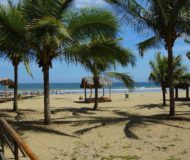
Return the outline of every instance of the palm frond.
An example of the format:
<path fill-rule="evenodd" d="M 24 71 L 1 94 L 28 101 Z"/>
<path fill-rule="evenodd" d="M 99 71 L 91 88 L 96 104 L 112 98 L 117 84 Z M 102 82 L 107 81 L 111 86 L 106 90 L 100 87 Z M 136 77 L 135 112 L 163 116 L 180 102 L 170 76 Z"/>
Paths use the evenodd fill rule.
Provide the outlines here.
<path fill-rule="evenodd" d="M 110 11 L 102 10 L 104 9 L 88 8 L 84 8 L 79 11 L 76 12 L 69 15 L 70 16 L 67 23 L 68 24 L 68 28 L 71 33 L 73 36 L 73 38 L 82 39 L 86 38 L 87 37 L 93 37 L 97 35 L 101 36 L 100 35 L 113 37 L 117 34 L 118 28 L 118 22 L 116 16 L 114 16 Z"/>
<path fill-rule="evenodd" d="M 155 82 L 157 84 L 165 85 L 165 87 L 168 83 L 168 78 L 169 80 L 168 73 L 168 61 L 167 57 L 163 56 L 161 56 L 161 53 L 157 53 L 155 57 L 154 61 L 150 61 L 151 71 L 149 78 L 149 80 Z M 173 75 L 175 83 L 182 81 L 186 77 L 183 75 L 187 75 L 187 67 L 182 63 L 182 59 L 181 56 L 175 56 L 177 57 L 173 57 Z"/>
<path fill-rule="evenodd" d="M 146 51 L 151 49 L 160 48 L 164 45 L 163 44 L 161 40 L 158 36 L 154 36 L 144 41 L 137 44 L 139 52 L 139 53 L 142 57 Z"/>
<path fill-rule="evenodd" d="M 190 53 L 189 51 L 186 55 L 189 60 L 190 58 Z"/>
<path fill-rule="evenodd" d="M 30 68 L 28 59 L 25 58 L 23 61 L 25 68 L 29 76 L 33 78 L 33 75 Z"/>
<path fill-rule="evenodd" d="M 134 83 L 135 83 L 132 78 L 132 77 L 125 73 L 113 72 L 107 72 L 107 76 L 108 76 L 112 78 L 114 78 L 123 82 L 127 88 L 128 87 L 129 89 L 133 89 L 134 87 Z"/>

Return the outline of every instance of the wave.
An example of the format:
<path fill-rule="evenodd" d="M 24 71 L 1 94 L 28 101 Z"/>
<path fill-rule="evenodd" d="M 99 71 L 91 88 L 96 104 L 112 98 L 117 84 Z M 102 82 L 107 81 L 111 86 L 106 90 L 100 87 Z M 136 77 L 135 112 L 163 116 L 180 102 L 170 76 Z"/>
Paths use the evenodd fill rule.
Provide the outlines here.
<path fill-rule="evenodd" d="M 112 94 L 113 93 L 124 93 L 128 92 L 126 93 L 135 92 L 157 92 L 161 91 L 161 88 L 157 87 L 150 88 L 149 86 L 149 88 L 143 87 L 138 87 L 140 88 L 130 89 L 123 88 L 117 89 L 113 89 L 115 88 L 111 89 Z M 52 95 L 53 94 L 56 94 L 57 91 L 57 94 L 74 93 L 84 93 L 84 90 L 82 89 L 77 89 L 72 90 L 51 90 Z M 109 92 L 109 89 L 104 89 L 104 92 L 107 93 Z M 103 89 L 99 89 L 99 93 L 103 93 Z M 90 93 L 90 91 L 91 90 L 87 89 L 87 93 Z"/>

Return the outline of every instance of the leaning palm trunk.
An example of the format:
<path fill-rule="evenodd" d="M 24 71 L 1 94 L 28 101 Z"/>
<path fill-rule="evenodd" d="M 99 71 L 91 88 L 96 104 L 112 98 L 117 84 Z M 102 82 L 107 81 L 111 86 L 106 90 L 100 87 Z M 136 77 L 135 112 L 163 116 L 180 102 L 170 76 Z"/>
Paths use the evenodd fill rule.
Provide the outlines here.
<path fill-rule="evenodd" d="M 50 102 L 49 97 L 49 68 L 50 67 L 46 66 L 43 68 L 44 84 L 44 124 L 47 125 L 51 124 L 51 114 L 49 106 Z"/>
<path fill-rule="evenodd" d="M 175 110 L 174 95 L 174 91 L 173 76 L 173 54 L 172 45 L 169 45 L 168 50 L 168 70 L 169 82 L 169 86 L 170 102 L 170 114 L 168 115 L 173 116 L 175 115 Z"/>
<path fill-rule="evenodd" d="M 14 88 L 14 98 L 13 107 L 13 111 L 18 111 L 18 64 L 15 64 L 14 67 L 14 83 L 15 81 Z"/>
<path fill-rule="evenodd" d="M 95 91 L 95 99 L 94 108 L 92 109 L 97 110 L 98 108 L 98 92 L 99 78 L 98 77 L 94 77 L 94 81 Z"/>

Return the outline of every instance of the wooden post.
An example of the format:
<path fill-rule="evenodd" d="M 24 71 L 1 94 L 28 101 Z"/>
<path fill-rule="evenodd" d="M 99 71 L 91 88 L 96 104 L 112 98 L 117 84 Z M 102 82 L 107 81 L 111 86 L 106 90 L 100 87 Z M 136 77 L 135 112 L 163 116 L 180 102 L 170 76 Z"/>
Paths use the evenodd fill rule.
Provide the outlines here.
<path fill-rule="evenodd" d="M 105 90 L 103 85 L 103 96 L 105 96 Z"/>
<path fill-rule="evenodd" d="M 15 141 L 14 143 L 14 152 L 15 160 L 19 160 L 19 154 L 18 149 L 18 145 Z"/>
<path fill-rule="evenodd" d="M 175 96 L 177 100 L 178 97 L 178 88 L 176 86 L 175 91 Z"/>
<path fill-rule="evenodd" d="M 92 86 L 90 89 L 90 98 L 92 98 Z"/>
<path fill-rule="evenodd" d="M 4 136 L 3 129 L 0 125 L 0 131 L 1 145 L 1 150 L 4 155 Z"/>
<path fill-rule="evenodd" d="M 86 89 L 86 85 L 84 85 L 84 89 L 85 99 L 85 102 L 87 97 Z"/>
<path fill-rule="evenodd" d="M 15 154 L 16 155 L 19 155 L 17 154 L 18 150 L 18 145 L 20 149 L 21 147 L 26 154 L 31 160 L 39 160 L 38 158 L 32 151 L 24 140 L 22 140 L 16 131 L 9 125 L 5 119 L 1 118 L 0 117 L 0 122 L 2 126 L 6 131 L 11 138 L 15 141 L 14 148 Z M 15 157 L 16 160 L 17 160 L 16 157 L 15 155 Z"/>
<path fill-rule="evenodd" d="M 1 145 L 2 153 L 4 153 L 4 139 L 2 134 L 1 141 Z"/>
<path fill-rule="evenodd" d="M 5 92 L 6 102 L 7 100 L 7 86 L 5 84 Z"/>
<path fill-rule="evenodd" d="M 186 90 L 186 98 L 189 99 L 189 87 L 187 87 Z"/>
<path fill-rule="evenodd" d="M 109 88 L 109 97 L 111 100 L 111 85 Z"/>

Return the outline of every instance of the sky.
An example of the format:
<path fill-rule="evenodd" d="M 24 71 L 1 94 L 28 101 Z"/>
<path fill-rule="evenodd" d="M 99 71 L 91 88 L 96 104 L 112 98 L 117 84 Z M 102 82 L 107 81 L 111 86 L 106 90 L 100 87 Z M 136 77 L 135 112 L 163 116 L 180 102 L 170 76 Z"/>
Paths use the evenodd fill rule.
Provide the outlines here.
<path fill-rule="evenodd" d="M 120 33 L 119 35 L 123 38 L 122 43 L 123 46 L 130 49 L 137 57 L 136 66 L 132 68 L 133 67 L 122 68 L 118 66 L 117 71 L 127 73 L 133 77 L 136 82 L 147 82 L 150 71 L 149 61 L 154 59 L 155 53 L 160 52 L 166 55 L 166 51 L 163 49 L 155 50 L 151 50 L 146 53 L 143 58 L 139 56 L 136 45 L 139 42 L 147 38 L 134 32 L 132 29 L 124 25 L 120 28 Z M 67 64 L 63 61 L 64 62 L 56 61 L 53 62 L 53 67 L 50 71 L 50 83 L 69 83 L 80 82 L 82 77 L 91 76 L 91 74 L 85 70 L 84 70 L 82 66 L 73 64 Z M 37 64 L 33 62 L 30 67 L 34 78 L 29 77 L 27 73 L 24 66 L 21 64 L 19 67 L 19 83 L 43 83 L 43 77 L 41 69 L 39 68 Z M 183 43 L 185 42 L 181 39 L 176 42 L 174 49 L 174 55 L 182 55 L 183 59 L 183 63 L 189 68 L 190 66 L 190 62 L 185 56 L 188 51 L 190 51 L 190 45 Z M 10 62 L 0 59 L 0 77 L 5 77 L 13 79 L 14 75 L 12 66 Z M 90 6 L 107 8 L 111 7 L 102 0 L 76 0 L 77 7 L 81 7 L 85 6 L 86 7 Z M 6 0 L 0 0 L 1 3 L 6 3 Z"/>

